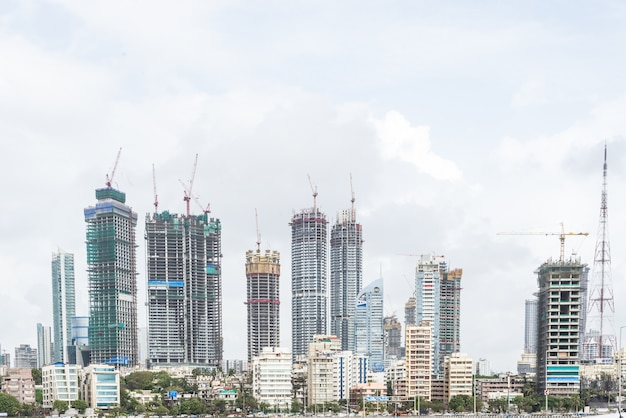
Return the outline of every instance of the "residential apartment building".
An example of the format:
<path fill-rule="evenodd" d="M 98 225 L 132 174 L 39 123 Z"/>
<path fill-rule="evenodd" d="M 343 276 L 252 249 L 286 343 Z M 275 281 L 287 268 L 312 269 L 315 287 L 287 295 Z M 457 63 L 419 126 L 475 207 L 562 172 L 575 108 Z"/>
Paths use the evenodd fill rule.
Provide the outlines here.
<path fill-rule="evenodd" d="M 473 392 L 473 359 L 464 354 L 460 353 L 453 353 L 444 359 L 444 404 L 447 404 L 453 396 L 462 395 L 472 396 Z"/>
<path fill-rule="evenodd" d="M 32 368 L 8 368 L 6 374 L 1 377 L 1 391 L 14 397 L 21 403 L 34 404 L 36 400 L 35 382 L 32 376 Z"/>
<path fill-rule="evenodd" d="M 59 250 L 57 253 L 52 254 L 51 266 L 52 282 L 53 329 L 54 335 L 54 353 L 52 361 L 57 362 L 68 362 L 68 347 L 72 345 L 71 336 L 71 319 L 75 314 L 75 284 L 74 261 L 74 254 L 64 252 Z M 50 364 L 50 360 L 45 364 Z"/>
<path fill-rule="evenodd" d="M 247 309 L 247 341 L 248 361 L 252 362 L 254 358 L 260 355 L 265 347 L 276 348 L 280 347 L 280 252 L 267 250 L 262 254 L 260 250 L 260 242 L 257 242 L 257 251 L 246 251 L 246 280 L 247 298 L 245 302 Z"/>
<path fill-rule="evenodd" d="M 362 287 L 363 242 L 362 227 L 356 220 L 354 205 L 354 198 L 352 209 L 339 212 L 336 223 L 332 226 L 330 236 L 330 310 L 331 334 L 336 335 L 342 342 L 342 350 L 355 351 L 354 319 L 355 301 Z"/>
<path fill-rule="evenodd" d="M 221 225 L 220 219 L 210 218 L 207 213 L 180 215 L 164 211 L 146 215 L 145 227 L 148 300 L 148 363 L 152 366 L 167 366 L 194 365 L 200 367 L 219 367 L 223 355 L 222 334 Z"/>
<path fill-rule="evenodd" d="M 86 242 L 89 302 L 90 309 L 89 322 L 89 344 L 92 362 L 131 366 L 137 364 L 138 358 L 137 323 L 137 281 L 135 228 L 137 223 L 137 214 L 127 205 L 125 193 L 111 187 L 109 182 L 108 187 L 96 189 L 97 204 L 84 209 L 84 217 L 87 225 Z"/>
<path fill-rule="evenodd" d="M 486 404 L 490 401 L 496 399 L 507 398 L 512 401 L 515 397 L 523 396 L 524 379 L 510 374 L 501 374 L 501 375 L 489 378 L 479 378 L 475 379 L 476 391 L 476 396 L 482 400 Z"/>
<path fill-rule="evenodd" d="M 447 356 L 460 351 L 460 334 L 461 290 L 461 282 L 463 270 L 459 268 L 450 270 L 446 269 L 442 271 L 443 275 L 440 288 L 440 336 L 439 340 L 440 348 L 440 352 L 439 356 L 440 362 Z"/>
<path fill-rule="evenodd" d="M 294 361 L 301 355 L 307 355 L 308 345 L 314 335 L 327 334 L 328 310 L 327 268 L 328 248 L 328 226 L 326 215 L 318 209 L 314 200 L 313 208 L 304 209 L 294 214 L 290 222 L 291 229 L 292 309 L 292 354 Z"/>
<path fill-rule="evenodd" d="M 441 300 L 440 296 L 441 290 L 441 280 L 443 272 L 447 270 L 447 265 L 443 256 L 421 255 L 416 268 L 416 324 L 426 320 L 432 327 L 432 340 L 433 348 L 432 357 L 433 363 L 432 370 L 434 375 L 441 376 L 440 348 L 441 312 L 440 304 Z"/>
<path fill-rule="evenodd" d="M 287 411 L 291 409 L 292 389 L 292 359 L 290 350 L 286 348 L 276 347 L 264 347 L 257 357 L 256 355 L 252 361 L 252 393 L 257 402 L 267 404 L 273 409 L 281 411 Z"/>
<path fill-rule="evenodd" d="M 37 354 L 37 349 L 33 348 L 28 344 L 21 344 L 20 346 L 15 348 L 15 368 L 27 368 L 31 369 L 33 368 L 37 368 L 37 363 L 38 359 Z"/>
<path fill-rule="evenodd" d="M 336 336 L 328 335 L 315 335 L 312 342 L 308 344 L 307 367 L 307 406 L 321 404 L 335 400 L 335 363 L 334 355 L 341 351 L 341 342 Z"/>
<path fill-rule="evenodd" d="M 71 404 L 72 401 L 79 399 L 79 377 L 81 367 L 77 365 L 65 364 L 59 362 L 42 367 L 43 408 L 48 409 L 52 409 L 55 400 L 65 401 Z"/>
<path fill-rule="evenodd" d="M 333 354 L 334 364 L 334 400 L 348 399 L 351 388 L 357 385 L 368 381 L 368 360 L 367 356 L 355 354 L 350 351 L 341 351 Z"/>
<path fill-rule="evenodd" d="M 120 372 L 114 367 L 109 365 L 97 364 L 92 364 L 82 369 L 81 388 L 82 399 L 84 399 L 91 408 L 105 410 L 116 408 L 120 406 Z"/>
<path fill-rule="evenodd" d="M 583 285 L 588 269 L 586 265 L 581 263 L 579 258 L 573 257 L 569 260 L 549 261 L 541 265 L 537 270 L 539 287 L 538 296 L 537 376 L 536 383 L 538 393 L 543 393 L 547 389 L 552 396 L 568 396 L 580 393 L 580 363 L 579 359 L 583 330 L 579 321 L 582 307 L 586 301 L 582 297 L 584 293 Z"/>
<path fill-rule="evenodd" d="M 431 392 L 432 387 L 431 382 L 433 371 L 433 346 L 432 342 L 433 338 L 433 330 L 429 321 L 421 321 L 419 325 L 410 324 L 406 326 L 405 333 L 405 351 L 406 373 L 406 396 L 413 398 L 417 396 L 429 401 L 432 399 Z"/>

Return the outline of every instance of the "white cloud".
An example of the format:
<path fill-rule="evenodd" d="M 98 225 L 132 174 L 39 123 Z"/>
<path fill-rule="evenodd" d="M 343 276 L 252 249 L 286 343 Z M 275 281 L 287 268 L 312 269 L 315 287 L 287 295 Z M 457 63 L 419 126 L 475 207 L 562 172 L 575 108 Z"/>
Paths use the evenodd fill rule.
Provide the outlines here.
<path fill-rule="evenodd" d="M 413 127 L 407 119 L 397 111 L 390 111 L 385 114 L 384 118 L 372 121 L 380 141 L 382 157 L 388 160 L 397 160 L 412 164 L 418 171 L 439 180 L 458 180 L 462 178 L 462 173 L 455 163 L 438 155 L 431 150 L 431 143 L 429 133 L 429 127 L 425 126 Z"/>

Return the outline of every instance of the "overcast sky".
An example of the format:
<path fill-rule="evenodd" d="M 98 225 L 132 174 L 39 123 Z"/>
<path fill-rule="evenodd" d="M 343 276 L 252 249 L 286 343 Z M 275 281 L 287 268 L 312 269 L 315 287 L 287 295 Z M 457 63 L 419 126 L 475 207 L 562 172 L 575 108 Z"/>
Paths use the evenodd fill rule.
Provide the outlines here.
<path fill-rule="evenodd" d="M 559 258 L 558 236 L 498 236 L 501 231 L 559 232 L 562 221 L 568 231 L 591 233 L 588 237 L 567 237 L 566 254 L 574 252 L 592 267 L 599 220 L 603 149 L 608 144 L 608 192 L 616 330 L 626 321 L 623 305 L 625 266 L 626 94 L 626 4 L 620 1 L 485 1 L 481 2 L 367 1 L 182 1 L 6 1 L 0 2 L 0 179 L 3 212 L 0 218 L 0 346 L 12 355 L 20 342 L 36 346 L 36 322 L 52 325 L 50 257 L 58 248 L 76 254 L 77 314 L 88 315 L 83 208 L 96 203 L 94 189 L 103 186 L 120 147 L 123 151 L 113 181 L 141 217 L 137 231 L 140 302 L 145 302 L 144 215 L 153 209 L 152 163 L 155 167 L 160 210 L 184 212 L 182 181 L 189 179 L 195 154 L 199 154 L 192 207 L 198 213 L 207 204 L 223 224 L 223 277 L 224 359 L 245 359 L 245 250 L 256 248 L 255 207 L 264 248 L 281 251 L 281 345 L 290 347 L 290 219 L 294 211 L 313 205 L 309 177 L 319 190 L 318 204 L 334 223 L 338 211 L 350 207 L 350 177 L 352 173 L 357 216 L 364 229 L 364 286 L 383 275 L 385 286 L 385 311 L 404 320 L 404 304 L 415 288 L 415 254 L 446 255 L 451 268 L 463 268 L 461 350 L 476 359 L 487 358 L 495 371 L 513 371 L 523 349 L 524 301 L 538 289 L 534 270 L 548 258 Z M 140 325 L 145 325 L 145 312 L 140 312 Z"/>

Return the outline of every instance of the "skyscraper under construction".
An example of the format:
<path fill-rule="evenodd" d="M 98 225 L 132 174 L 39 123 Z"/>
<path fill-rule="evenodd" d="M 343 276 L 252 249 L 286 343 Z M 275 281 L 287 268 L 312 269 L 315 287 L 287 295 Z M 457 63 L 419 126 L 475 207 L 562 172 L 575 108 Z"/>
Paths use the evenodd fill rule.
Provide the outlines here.
<path fill-rule="evenodd" d="M 315 198 L 318 193 L 314 192 L 314 204 L 312 208 L 304 209 L 294 214 L 290 222 L 291 228 L 292 299 L 292 354 L 295 359 L 307 353 L 308 345 L 312 340 L 313 336 L 327 334 L 327 313 L 328 305 L 327 282 L 327 269 L 328 231 L 326 215 L 317 208 Z"/>
<path fill-rule="evenodd" d="M 267 250 L 262 254 L 260 250 L 260 242 L 257 242 L 257 251 L 246 251 L 246 268 L 247 290 L 247 339 L 248 361 L 252 362 L 253 358 L 259 356 L 263 351 L 264 346 L 276 348 L 280 346 L 280 307 L 279 290 L 280 268 L 280 252 Z"/>
<path fill-rule="evenodd" d="M 330 241 L 330 309 L 331 333 L 341 340 L 342 350 L 355 351 L 355 324 L 354 320 L 355 302 L 362 287 L 362 249 L 363 245 L 362 228 L 356 221 L 354 206 L 349 210 L 344 210 L 339 213 L 337 221 L 332 227 Z"/>
<path fill-rule="evenodd" d="M 150 365 L 194 365 L 206 367 L 220 366 L 223 354 L 222 337 L 221 233 L 220 219 L 209 218 L 207 211 L 200 215 L 178 215 L 164 211 L 147 215 L 145 227 L 148 299 L 148 361 Z"/>
<path fill-rule="evenodd" d="M 106 187 L 96 190 L 97 205 L 84 209 L 84 215 L 87 226 L 86 239 L 88 283 L 90 310 L 89 327 L 89 343 L 92 363 L 103 363 L 121 366 L 132 366 L 138 363 L 137 320 L 137 286 L 135 229 L 138 215 L 125 203 L 126 197 L 124 193 L 112 187 L 109 180 Z"/>

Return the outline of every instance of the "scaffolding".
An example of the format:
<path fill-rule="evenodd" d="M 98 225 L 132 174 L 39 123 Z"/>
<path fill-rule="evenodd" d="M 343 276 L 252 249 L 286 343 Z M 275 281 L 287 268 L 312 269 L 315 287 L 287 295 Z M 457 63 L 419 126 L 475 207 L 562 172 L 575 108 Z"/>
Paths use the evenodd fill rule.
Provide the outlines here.
<path fill-rule="evenodd" d="M 135 366 L 138 361 L 137 322 L 137 294 L 135 229 L 137 221 L 137 215 L 129 206 L 125 205 L 125 194 L 110 187 L 96 190 L 97 204 L 84 210 L 85 220 L 87 224 L 86 238 L 88 285 L 90 303 L 89 342 L 92 362 L 124 366 Z"/>

